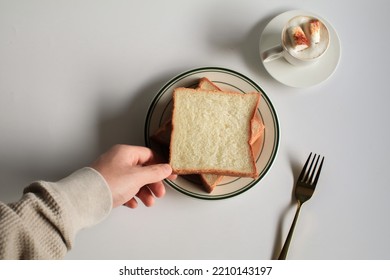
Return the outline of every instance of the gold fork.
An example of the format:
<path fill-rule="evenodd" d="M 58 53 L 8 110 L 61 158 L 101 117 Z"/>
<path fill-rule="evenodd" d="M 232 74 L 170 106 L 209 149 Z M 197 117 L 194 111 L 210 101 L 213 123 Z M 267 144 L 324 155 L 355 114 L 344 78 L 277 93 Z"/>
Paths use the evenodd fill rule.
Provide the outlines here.
<path fill-rule="evenodd" d="M 311 159 L 312 154 L 311 152 L 301 172 L 296 184 L 295 193 L 295 197 L 297 200 L 297 208 L 292 224 L 285 242 L 281 252 L 278 259 L 281 260 L 287 259 L 286 258 L 288 250 L 292 237 L 293 233 L 298 217 L 302 204 L 311 198 L 313 194 L 317 184 L 320 174 L 324 160 L 323 156 L 318 169 L 317 167 L 320 157 L 315 154 L 311 162 L 310 161 Z M 307 169 L 309 162 L 310 162 L 310 167 Z"/>

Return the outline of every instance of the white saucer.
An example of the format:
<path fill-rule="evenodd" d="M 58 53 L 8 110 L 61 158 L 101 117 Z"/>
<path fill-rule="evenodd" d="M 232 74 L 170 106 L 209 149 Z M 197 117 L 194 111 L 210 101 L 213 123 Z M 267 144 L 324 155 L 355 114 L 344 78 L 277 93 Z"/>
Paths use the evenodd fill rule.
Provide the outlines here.
<path fill-rule="evenodd" d="M 262 61 L 265 68 L 273 78 L 286 85 L 300 88 L 314 86 L 326 80 L 333 74 L 337 67 L 341 54 L 340 40 L 334 28 L 325 20 L 319 16 L 306 11 L 292 10 L 281 14 L 272 19 L 267 25 L 261 35 L 259 46 L 260 54 L 266 50 L 271 48 L 281 43 L 281 34 L 284 24 L 292 17 L 300 15 L 307 15 L 315 17 L 319 19 L 327 25 L 330 35 L 330 44 L 329 48 L 320 61 L 308 66 L 294 66 L 290 64 L 283 58 L 277 59 L 266 63 Z"/>

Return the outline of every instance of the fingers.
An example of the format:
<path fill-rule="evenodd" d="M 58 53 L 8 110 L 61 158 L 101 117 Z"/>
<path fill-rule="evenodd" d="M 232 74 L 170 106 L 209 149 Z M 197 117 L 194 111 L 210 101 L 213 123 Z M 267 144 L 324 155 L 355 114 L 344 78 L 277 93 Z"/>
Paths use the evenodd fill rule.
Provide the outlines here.
<path fill-rule="evenodd" d="M 132 175 L 132 179 L 133 183 L 139 186 L 143 186 L 159 182 L 168 177 L 171 176 L 172 172 L 170 165 L 166 164 L 157 164 L 153 165 L 138 167 Z"/>
<path fill-rule="evenodd" d="M 150 149 L 145 147 L 124 145 L 116 145 L 100 157 L 90 166 L 100 173 L 106 180 L 109 186 L 113 196 L 114 207 L 121 205 L 125 205 L 131 208 L 136 208 L 138 204 L 137 198 L 143 202 L 147 206 L 153 205 L 155 198 L 164 196 L 165 192 L 165 188 L 161 181 L 167 178 L 173 180 L 177 177 L 172 174 L 172 170 L 169 164 L 163 164 L 156 154 Z"/>
<path fill-rule="evenodd" d="M 155 197 L 160 198 L 164 196 L 165 194 L 165 189 L 164 185 L 160 182 L 152 184 L 151 185 L 142 187 L 138 193 L 136 195 L 142 202 L 145 206 L 150 207 L 154 205 L 155 201 Z M 137 207 L 138 203 L 137 201 L 134 197 L 123 205 L 133 209 Z"/>
<path fill-rule="evenodd" d="M 137 171 L 132 174 L 132 178 L 136 184 L 142 186 L 136 195 L 142 202 L 145 206 L 150 207 L 155 204 L 155 197 L 160 198 L 165 195 L 165 187 L 162 182 L 162 180 L 168 177 L 175 177 L 171 175 L 172 170 L 170 166 L 166 164 L 156 164 L 158 165 L 145 166 L 137 168 Z M 134 197 L 125 204 L 125 206 L 132 208 L 137 208 L 138 204 Z"/>
<path fill-rule="evenodd" d="M 138 204 L 137 200 L 134 198 L 132 198 L 132 199 L 125 203 L 123 205 L 127 207 L 132 208 L 132 209 L 137 208 Z"/>
<path fill-rule="evenodd" d="M 161 182 L 154 183 L 149 185 L 148 187 L 150 190 L 154 195 L 154 196 L 158 198 L 162 198 L 165 194 L 165 188 L 162 182 L 160 181 Z"/>
<path fill-rule="evenodd" d="M 136 196 L 142 201 L 145 206 L 150 207 L 154 204 L 155 200 L 153 195 L 149 188 L 146 186 L 142 188 L 141 188 L 137 195 Z"/>
<path fill-rule="evenodd" d="M 177 179 L 177 174 L 171 174 L 171 175 L 166 178 L 166 179 L 173 180 Z"/>

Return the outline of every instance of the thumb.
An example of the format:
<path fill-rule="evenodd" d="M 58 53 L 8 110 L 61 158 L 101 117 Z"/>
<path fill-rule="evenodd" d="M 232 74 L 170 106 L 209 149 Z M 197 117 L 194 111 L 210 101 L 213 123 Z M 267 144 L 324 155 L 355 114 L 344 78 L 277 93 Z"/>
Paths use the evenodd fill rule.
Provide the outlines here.
<path fill-rule="evenodd" d="M 140 167 L 138 171 L 132 175 L 133 177 L 133 181 L 137 183 L 137 185 L 142 186 L 149 184 L 158 182 L 168 177 L 172 174 L 172 169 L 169 164 L 155 164 L 151 165 L 145 166 Z"/>

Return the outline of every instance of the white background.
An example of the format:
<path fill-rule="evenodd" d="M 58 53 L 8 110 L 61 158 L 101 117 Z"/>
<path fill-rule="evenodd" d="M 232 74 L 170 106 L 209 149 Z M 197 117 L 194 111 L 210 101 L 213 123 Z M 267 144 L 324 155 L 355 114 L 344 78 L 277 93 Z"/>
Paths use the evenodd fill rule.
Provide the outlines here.
<path fill-rule="evenodd" d="M 295 210 L 292 190 L 301 166 L 311 151 L 327 157 L 315 196 L 303 206 L 288 256 L 292 259 L 390 259 L 389 188 L 389 111 L 388 68 L 390 58 L 386 53 L 390 40 L 388 34 L 388 2 L 384 0 L 362 1 L 253 0 L 227 1 L 222 0 L 170 1 L 98 1 L 0 0 L 0 200 L 9 202 L 19 199 L 23 188 L 33 180 L 41 179 L 54 181 L 87 164 L 113 144 L 120 143 L 143 145 L 143 126 L 149 103 L 163 84 L 179 73 L 200 66 L 223 66 L 242 73 L 258 83 L 266 92 L 278 112 L 282 136 L 278 155 L 271 170 L 258 185 L 239 196 L 225 200 L 207 201 L 191 198 L 168 188 L 166 196 L 150 208 L 141 206 L 135 211 L 123 207 L 113 210 L 109 218 L 95 227 L 84 230 L 77 236 L 74 249 L 67 255 L 67 259 L 271 259 L 277 256 L 290 226 Z M 259 59 L 258 44 L 262 30 L 272 18 L 283 12 L 296 9 L 306 10 L 319 15 L 331 23 L 340 37 L 342 54 L 338 68 L 332 77 L 319 85 L 303 89 L 290 88 L 276 81 L 266 72 Z"/>

